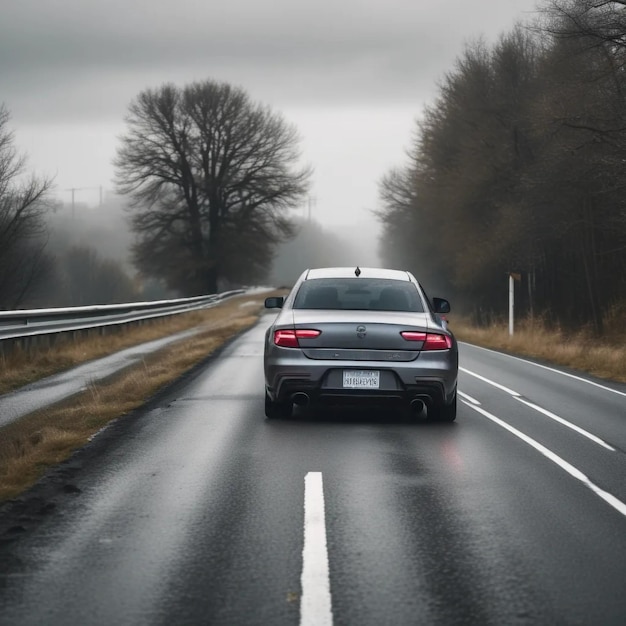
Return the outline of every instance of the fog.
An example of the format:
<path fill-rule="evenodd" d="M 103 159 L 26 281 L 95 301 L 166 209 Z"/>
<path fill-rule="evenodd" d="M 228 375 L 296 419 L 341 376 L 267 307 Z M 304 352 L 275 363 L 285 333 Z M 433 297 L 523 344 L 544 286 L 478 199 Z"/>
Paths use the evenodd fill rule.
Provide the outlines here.
<path fill-rule="evenodd" d="M 49 252 L 57 255 L 72 247 L 86 247 L 91 249 L 103 259 L 111 260 L 120 264 L 131 276 L 134 272 L 130 255 L 130 248 L 133 238 L 127 220 L 128 216 L 124 208 L 124 199 L 114 194 L 103 194 L 103 202 L 92 205 L 80 201 L 81 192 L 77 190 L 75 194 L 75 202 L 58 203 L 53 211 L 48 214 L 49 240 L 47 248 Z M 99 194 L 99 189 L 93 192 Z"/>
<path fill-rule="evenodd" d="M 177 297 L 177 293 L 155 285 L 153 281 L 138 278 L 132 262 L 131 247 L 133 240 L 125 198 L 116 194 L 103 192 L 101 204 L 99 199 L 99 189 L 75 190 L 75 202 L 58 203 L 48 217 L 49 236 L 47 250 L 57 261 L 74 248 L 90 249 L 100 261 L 116 263 L 137 285 L 138 293 L 147 299 L 156 298 Z M 292 213 L 296 227 L 296 235 L 292 239 L 277 246 L 274 267 L 267 273 L 265 284 L 277 286 L 291 286 L 304 269 L 326 265 L 375 266 L 379 264 L 377 229 L 369 225 L 346 224 L 332 227 L 319 223 L 314 216 L 315 207 L 313 203 L 303 211 Z M 97 203 L 87 203 L 77 200 L 80 195 L 98 195 Z M 359 232 L 357 243 L 349 236 L 357 227 Z"/>

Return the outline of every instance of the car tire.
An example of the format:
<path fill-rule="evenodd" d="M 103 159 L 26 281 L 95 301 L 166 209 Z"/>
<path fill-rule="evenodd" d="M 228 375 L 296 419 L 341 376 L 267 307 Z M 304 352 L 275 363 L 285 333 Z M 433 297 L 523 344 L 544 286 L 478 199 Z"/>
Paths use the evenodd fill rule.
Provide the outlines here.
<path fill-rule="evenodd" d="M 450 403 L 442 405 L 433 410 L 433 414 L 431 418 L 434 421 L 445 422 L 449 423 L 455 421 L 457 412 L 457 392 L 455 388 L 453 399 Z"/>
<path fill-rule="evenodd" d="M 291 416 L 292 412 L 292 404 L 279 403 L 272 401 L 266 390 L 265 397 L 265 414 L 268 419 L 287 418 Z"/>

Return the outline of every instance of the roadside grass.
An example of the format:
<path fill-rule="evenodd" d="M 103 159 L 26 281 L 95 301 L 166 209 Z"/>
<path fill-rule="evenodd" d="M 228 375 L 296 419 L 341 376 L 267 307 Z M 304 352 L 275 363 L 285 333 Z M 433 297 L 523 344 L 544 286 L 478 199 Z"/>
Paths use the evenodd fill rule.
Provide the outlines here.
<path fill-rule="evenodd" d="M 31 356 L 30 360 L 22 353 L 16 359 L 6 358 L 3 367 L 10 369 L 11 363 L 22 371 L 13 376 L 14 385 L 17 380 L 33 380 L 92 359 L 156 338 L 170 335 L 188 328 L 197 328 L 198 332 L 192 336 L 173 343 L 147 356 L 144 360 L 102 381 L 94 382 L 87 390 L 57 404 L 27 415 L 0 429 L 0 502 L 16 497 L 35 483 L 49 467 L 66 460 L 74 451 L 83 446 L 100 430 L 113 420 L 142 405 L 160 389 L 181 376 L 212 353 L 230 339 L 256 323 L 263 306 L 263 300 L 268 294 L 236 297 L 208 310 L 188 313 L 150 327 L 130 329 L 113 336 L 90 338 L 75 345 L 68 345 L 59 350 L 59 360 L 54 359 L 54 351 Z"/>
<path fill-rule="evenodd" d="M 611 333 L 610 339 L 602 339 L 594 336 L 590 330 L 584 329 L 576 333 L 566 333 L 559 328 L 550 328 L 540 319 L 525 319 L 517 322 L 512 338 L 508 333 L 508 321 L 495 321 L 488 326 L 479 328 L 464 319 L 450 319 L 450 327 L 458 340 L 520 356 L 525 356 L 582 371 L 600 378 L 626 383 L 626 333 L 617 331 Z M 624 329 L 624 323 L 611 328 Z"/>

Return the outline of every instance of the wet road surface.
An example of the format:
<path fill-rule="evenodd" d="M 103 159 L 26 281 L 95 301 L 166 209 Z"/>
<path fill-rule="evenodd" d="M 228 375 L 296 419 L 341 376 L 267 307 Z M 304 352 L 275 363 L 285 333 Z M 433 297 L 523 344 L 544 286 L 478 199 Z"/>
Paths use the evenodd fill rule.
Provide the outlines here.
<path fill-rule="evenodd" d="M 196 378 L 142 413 L 116 423 L 50 479 L 45 489 L 34 490 L 0 517 L 0 624 L 151 624 L 357 624 L 623 624 L 626 613 L 626 387 L 618 385 L 596 385 L 490 351 L 462 345 L 459 413 L 456 424 L 423 424 L 389 412 L 301 412 L 291 419 L 266 421 L 263 414 L 262 344 L 267 318 L 234 342 Z"/>

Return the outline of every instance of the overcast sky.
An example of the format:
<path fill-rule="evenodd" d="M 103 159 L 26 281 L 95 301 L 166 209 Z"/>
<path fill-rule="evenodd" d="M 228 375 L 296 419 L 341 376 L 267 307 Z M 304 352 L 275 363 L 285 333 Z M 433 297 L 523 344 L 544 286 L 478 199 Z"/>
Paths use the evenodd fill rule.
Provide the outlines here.
<path fill-rule="evenodd" d="M 228 81 L 245 88 L 253 99 L 273 107 L 299 128 L 303 159 L 315 169 L 311 193 L 313 217 L 326 224 L 373 223 L 369 211 L 377 206 L 377 182 L 390 167 L 403 164 L 415 124 L 424 106 L 435 98 L 437 81 L 449 71 L 467 43 L 481 37 L 492 43 L 518 21 L 532 20 L 537 0 L 321 0 L 305 2 L 294 0 L 0 0 L 0 100 L 10 109 L 18 147 L 29 155 L 29 168 L 56 178 L 58 196 L 69 202 L 69 188 L 112 188 L 113 169 L 111 165 L 129 101 L 143 89 L 169 82 L 180 84 L 209 78 Z M 98 191 L 76 191 L 76 201 L 96 202 Z"/>

